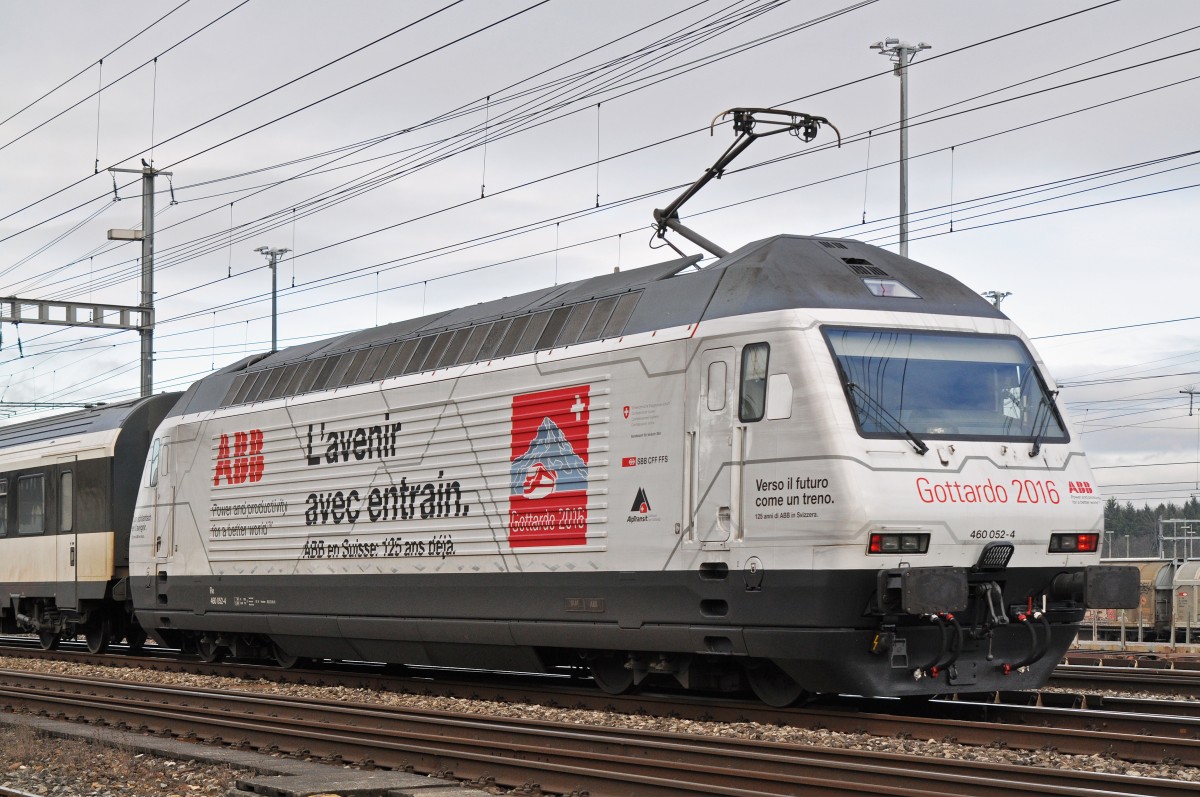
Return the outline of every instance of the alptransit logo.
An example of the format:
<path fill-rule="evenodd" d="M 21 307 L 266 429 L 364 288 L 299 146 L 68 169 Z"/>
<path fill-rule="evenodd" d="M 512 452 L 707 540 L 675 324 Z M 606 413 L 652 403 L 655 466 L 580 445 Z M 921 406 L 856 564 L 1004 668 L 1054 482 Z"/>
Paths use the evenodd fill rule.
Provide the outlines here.
<path fill-rule="evenodd" d="M 511 547 L 537 547 L 584 544 L 586 540 L 588 468 L 589 386 L 585 385 L 514 396 L 512 406 L 509 520 L 509 542 Z"/>
<path fill-rule="evenodd" d="M 234 441 L 231 453 L 229 435 L 221 434 L 219 438 L 217 460 L 214 473 L 213 486 L 219 486 L 222 479 L 229 485 L 260 481 L 263 476 L 265 462 L 262 454 L 264 439 L 262 431 L 257 428 L 245 432 L 239 431 L 234 433 Z"/>

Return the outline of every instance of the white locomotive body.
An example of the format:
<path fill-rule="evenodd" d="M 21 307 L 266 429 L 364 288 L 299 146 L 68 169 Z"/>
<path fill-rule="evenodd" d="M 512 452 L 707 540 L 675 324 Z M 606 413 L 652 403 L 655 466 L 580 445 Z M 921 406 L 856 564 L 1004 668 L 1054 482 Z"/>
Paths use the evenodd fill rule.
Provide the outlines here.
<path fill-rule="evenodd" d="M 130 538 L 131 588 L 140 624 L 161 642 L 196 646 L 204 656 L 255 654 L 536 670 L 585 661 L 601 686 L 619 692 L 650 674 L 672 675 L 688 687 L 728 687 L 745 679 L 768 702 L 787 703 L 803 690 L 905 695 L 1027 687 L 1042 683 L 1074 635 L 1085 607 L 1136 601 L 1136 574 L 1096 565 L 1102 510 L 1082 449 L 1053 403 L 1053 389 L 1022 333 L 996 309 L 946 274 L 857 241 L 781 236 L 748 245 L 700 270 L 692 258 L 578 282 L 252 358 L 194 384 L 163 423 L 151 450 Z"/>

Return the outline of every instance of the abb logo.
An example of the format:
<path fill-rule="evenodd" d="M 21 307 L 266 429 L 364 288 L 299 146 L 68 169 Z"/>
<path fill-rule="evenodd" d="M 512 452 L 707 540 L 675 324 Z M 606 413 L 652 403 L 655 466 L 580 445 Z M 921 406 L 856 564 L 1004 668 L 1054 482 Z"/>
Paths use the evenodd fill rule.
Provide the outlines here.
<path fill-rule="evenodd" d="M 240 484 L 261 481 L 264 470 L 264 458 L 262 454 L 264 439 L 262 431 L 258 429 L 253 429 L 246 432 L 235 432 L 231 455 L 229 435 L 220 434 L 213 486 L 218 486 L 223 478 L 226 484 Z"/>
<path fill-rule="evenodd" d="M 1091 494 L 1094 492 L 1093 487 L 1089 481 L 1073 481 L 1069 483 L 1069 493 L 1076 494 Z"/>

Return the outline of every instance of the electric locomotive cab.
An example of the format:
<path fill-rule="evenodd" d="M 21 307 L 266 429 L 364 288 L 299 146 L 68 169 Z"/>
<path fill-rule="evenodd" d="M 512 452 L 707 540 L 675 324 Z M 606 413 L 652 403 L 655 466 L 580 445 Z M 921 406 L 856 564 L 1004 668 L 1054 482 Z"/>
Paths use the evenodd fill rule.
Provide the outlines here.
<path fill-rule="evenodd" d="M 1014 334 L 829 325 L 822 329 L 859 439 L 901 441 L 910 448 L 906 464 L 885 477 L 892 485 L 894 502 L 925 514 L 920 529 L 889 529 L 877 512 L 867 537 L 867 558 L 883 562 L 867 612 L 878 621 L 869 649 L 918 680 L 945 675 L 947 686 L 967 686 L 981 678 L 979 658 L 1005 675 L 1041 662 L 1041 669 L 1052 666 L 1072 639 L 1085 609 L 1137 606 L 1138 574 L 1135 568 L 1090 564 L 1099 553 L 1100 503 L 1083 459 L 1067 445 L 1072 439 L 1051 390 L 1022 339 Z"/>

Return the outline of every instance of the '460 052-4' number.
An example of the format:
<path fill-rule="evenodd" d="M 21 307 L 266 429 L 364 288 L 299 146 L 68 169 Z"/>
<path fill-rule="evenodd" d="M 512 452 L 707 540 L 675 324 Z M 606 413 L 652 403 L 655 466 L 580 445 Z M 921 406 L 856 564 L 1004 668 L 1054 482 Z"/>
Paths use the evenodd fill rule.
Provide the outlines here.
<path fill-rule="evenodd" d="M 992 540 L 1015 539 L 1016 535 L 1015 530 L 992 529 L 974 529 L 969 534 L 969 538 L 976 540 Z"/>

